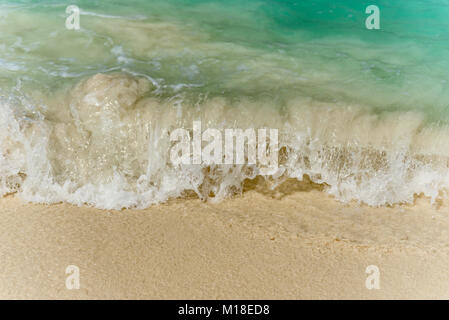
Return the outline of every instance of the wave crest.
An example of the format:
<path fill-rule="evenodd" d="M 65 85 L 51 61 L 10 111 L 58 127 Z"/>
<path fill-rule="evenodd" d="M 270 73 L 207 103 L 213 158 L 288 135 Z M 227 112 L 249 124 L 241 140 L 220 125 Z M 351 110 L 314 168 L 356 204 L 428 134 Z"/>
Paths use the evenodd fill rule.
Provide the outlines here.
<path fill-rule="evenodd" d="M 186 97 L 182 99 L 165 99 L 157 94 L 153 83 L 144 78 L 123 74 L 98 74 L 79 83 L 69 91 L 49 97 L 44 108 L 38 108 L 27 100 L 16 96 L 1 97 L 0 105 L 0 195 L 16 192 L 25 200 L 44 203 L 67 202 L 78 205 L 86 204 L 105 209 L 141 208 L 173 198 L 188 196 L 193 193 L 202 199 L 219 200 L 242 192 L 245 181 L 269 181 L 270 189 L 280 188 L 283 181 L 309 179 L 342 201 L 356 200 L 375 206 L 414 201 L 414 195 L 423 194 L 434 201 L 443 196 L 449 184 L 449 133 L 448 128 L 429 124 L 417 113 L 389 113 L 377 114 L 365 107 L 322 102 L 300 97 L 279 105 L 268 98 L 253 99 L 246 97 L 232 100 L 222 96 L 197 99 Z M 170 132 L 178 128 L 191 129 L 194 120 L 201 120 L 205 129 L 248 128 L 275 128 L 279 130 L 279 170 L 270 176 L 262 175 L 257 165 L 187 165 L 173 166 L 170 161 Z"/>

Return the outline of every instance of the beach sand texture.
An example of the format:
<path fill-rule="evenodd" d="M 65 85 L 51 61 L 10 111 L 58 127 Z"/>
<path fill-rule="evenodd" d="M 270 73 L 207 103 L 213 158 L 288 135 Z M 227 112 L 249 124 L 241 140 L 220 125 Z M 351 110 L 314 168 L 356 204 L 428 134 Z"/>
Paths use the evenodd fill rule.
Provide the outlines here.
<path fill-rule="evenodd" d="M 319 190 L 295 191 L 290 194 L 264 195 L 252 190 L 242 196 L 216 204 L 205 203 L 195 199 L 170 202 L 141 210 L 108 211 L 62 204 L 49 205 L 27 204 L 12 196 L 0 200 L 0 298 L 15 299 L 232 299 L 378 299 L 449 298 L 449 234 L 449 208 L 441 205 L 438 209 L 419 199 L 415 206 L 399 206 L 387 208 L 374 208 L 356 204 L 341 204 Z M 67 276 L 64 271 L 69 264 L 80 268 L 80 290 L 67 290 L 65 283 Z M 365 271 L 368 265 L 376 265 L 380 272 L 380 289 L 367 290 L 365 284 L 368 275 Z"/>
<path fill-rule="evenodd" d="M 3 0 L 0 7 L 0 298 L 17 299 L 115 299 L 282 299 L 449 298 L 449 83 L 448 0 L 362 1 L 295 0 L 281 1 L 255 0 L 124 0 L 106 1 L 76 0 L 76 7 L 59 0 Z M 66 289 L 67 266 L 79 267 L 80 289 Z M 380 289 L 367 289 L 368 270 L 379 270 Z M 367 26 L 372 5 L 376 5 L 381 23 L 374 29 Z M 235 150 L 232 132 L 250 133 L 236 137 Z"/>

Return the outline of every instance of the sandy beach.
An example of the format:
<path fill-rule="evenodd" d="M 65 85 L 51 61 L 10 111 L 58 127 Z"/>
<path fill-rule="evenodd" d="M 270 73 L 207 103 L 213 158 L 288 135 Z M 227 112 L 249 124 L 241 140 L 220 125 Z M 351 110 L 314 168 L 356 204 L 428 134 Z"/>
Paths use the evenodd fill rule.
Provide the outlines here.
<path fill-rule="evenodd" d="M 0 299 L 449 299 L 449 82 L 448 1 L 376 1 L 370 4 L 355 0 L 323 1 L 116 0 L 112 1 L 3 0 L 0 7 Z"/>
<path fill-rule="evenodd" d="M 378 299 L 449 298 L 449 208 L 444 204 L 430 205 L 426 199 L 418 199 L 414 206 L 398 206 L 386 208 L 374 208 L 354 203 L 344 205 L 314 187 L 285 188 L 290 192 L 268 194 L 249 189 L 241 196 L 218 203 L 202 202 L 198 199 L 176 200 L 144 210 L 109 211 L 63 204 L 51 205 L 27 204 L 13 196 L 0 199 L 0 298 L 5 299 L 293 299 Z M 68 290 L 65 285 L 66 277 L 65 270 L 68 265 L 77 265 L 80 271 L 80 290 Z M 378 266 L 380 273 L 380 289 L 368 290 L 364 284 L 368 275 L 365 271 L 368 265 Z"/>

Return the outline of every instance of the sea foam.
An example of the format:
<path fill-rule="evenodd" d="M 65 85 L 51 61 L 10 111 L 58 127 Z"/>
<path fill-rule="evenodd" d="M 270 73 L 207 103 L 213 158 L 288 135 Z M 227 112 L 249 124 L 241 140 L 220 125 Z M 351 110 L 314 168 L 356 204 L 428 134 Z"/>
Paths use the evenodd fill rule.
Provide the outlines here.
<path fill-rule="evenodd" d="M 448 157 L 449 153 L 449 130 L 444 126 L 427 123 L 419 112 L 389 112 L 377 113 L 364 106 L 324 102 L 301 96 L 289 100 L 281 107 L 274 107 L 271 99 L 232 99 L 218 95 L 199 100 L 185 97 L 181 100 L 165 98 L 157 94 L 157 86 L 146 78 L 123 73 L 95 74 L 81 81 L 68 90 L 64 90 L 39 102 L 16 93 L 2 96 L 0 102 L 0 195 L 15 193 L 24 200 L 42 203 L 68 202 L 77 205 L 89 205 L 104 209 L 143 208 L 175 198 L 182 198 L 194 194 L 202 200 L 219 201 L 242 192 L 245 181 L 262 178 L 270 181 L 273 189 L 289 179 L 308 179 L 323 186 L 324 190 L 342 201 L 354 200 L 374 206 L 413 202 L 415 195 L 423 194 L 434 201 L 446 195 L 445 191 L 449 185 Z M 170 133 L 177 128 L 192 129 L 192 123 L 199 120 L 207 128 L 222 130 L 229 128 L 274 128 L 279 130 L 279 168 L 265 176 L 257 165 L 173 165 L 170 160 Z"/>

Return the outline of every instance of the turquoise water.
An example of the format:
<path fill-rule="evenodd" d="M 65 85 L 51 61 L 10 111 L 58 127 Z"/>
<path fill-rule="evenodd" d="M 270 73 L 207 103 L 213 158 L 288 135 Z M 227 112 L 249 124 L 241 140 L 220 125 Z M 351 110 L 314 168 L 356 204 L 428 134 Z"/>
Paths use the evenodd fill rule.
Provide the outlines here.
<path fill-rule="evenodd" d="M 0 6 L 0 85 L 3 134 L 0 138 L 2 154 L 0 164 L 0 194 L 15 192 L 28 200 L 47 203 L 61 201 L 107 208 L 144 207 L 193 191 L 201 198 L 221 199 L 240 192 L 244 180 L 254 178 L 257 173 L 247 166 L 215 167 L 198 166 L 174 168 L 167 159 L 169 145 L 164 134 L 178 127 L 191 128 L 193 120 L 201 120 L 210 127 L 279 128 L 282 159 L 279 172 L 268 178 L 280 183 L 289 177 L 300 180 L 306 175 L 342 201 L 357 200 L 374 206 L 412 201 L 421 192 L 433 200 L 444 196 L 449 182 L 448 158 L 449 134 L 447 130 L 449 101 L 449 0 L 370 1 L 273 1 L 265 0 L 193 1 L 173 0 L 85 1 L 1 1 Z M 67 5 L 77 5 L 81 11 L 80 30 L 68 30 L 65 25 Z M 380 30 L 369 30 L 365 27 L 366 9 L 371 4 L 380 8 Z"/>
<path fill-rule="evenodd" d="M 376 1 L 380 10 L 381 30 L 366 30 L 365 25 L 365 8 L 373 3 L 369 1 L 229 1 L 172 1 L 73 1 L 82 10 L 81 31 L 75 33 L 64 28 L 66 1 L 15 1 L 2 4 L 1 35 L 2 39 L 1 82 L 12 85 L 19 79 L 38 82 L 52 89 L 64 82 L 100 72 L 122 68 L 160 78 L 169 86 L 184 83 L 202 85 L 202 91 L 213 93 L 228 89 L 230 95 L 241 94 L 249 95 L 276 94 L 281 90 L 298 92 L 321 99 L 356 101 L 382 110 L 401 109 L 417 109 L 435 118 L 447 118 L 448 94 L 446 73 L 448 69 L 449 31 L 449 3 L 442 1 L 392 1 Z M 145 32 L 145 23 L 166 23 L 178 27 L 185 36 L 165 30 L 156 35 Z M 266 70 L 248 70 L 247 63 Z M 248 83 L 242 87 L 239 80 L 243 78 Z M 128 26 L 123 34 L 119 28 L 124 25 Z M 267 79 L 259 79 L 264 71 Z M 119 53 L 126 57 L 118 61 Z"/>

